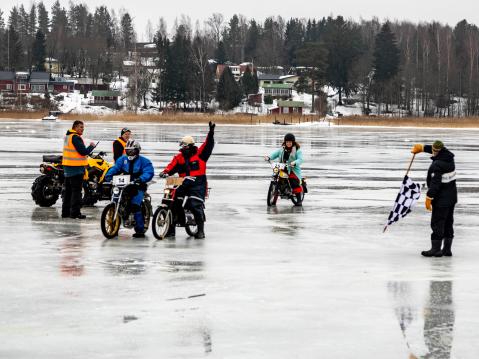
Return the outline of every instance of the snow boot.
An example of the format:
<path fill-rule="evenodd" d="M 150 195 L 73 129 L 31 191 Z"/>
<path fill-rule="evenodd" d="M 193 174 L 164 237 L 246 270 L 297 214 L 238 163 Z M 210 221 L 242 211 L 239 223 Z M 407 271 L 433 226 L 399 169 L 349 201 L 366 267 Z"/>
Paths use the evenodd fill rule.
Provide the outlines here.
<path fill-rule="evenodd" d="M 297 207 L 301 207 L 302 205 L 302 193 L 298 193 L 294 195 L 296 196 L 296 201 L 295 206 Z"/>
<path fill-rule="evenodd" d="M 145 236 L 144 232 L 138 232 L 134 233 L 132 237 L 138 239 L 146 238 L 145 237 Z"/>
<path fill-rule="evenodd" d="M 451 248 L 453 240 L 453 238 L 445 238 L 442 252 L 443 256 L 448 256 L 448 257 L 452 256 Z"/>
<path fill-rule="evenodd" d="M 197 223 L 197 226 L 198 230 L 195 236 L 195 239 L 203 239 L 205 238 L 204 227 L 204 222 L 199 222 L 201 223 Z"/>
<path fill-rule="evenodd" d="M 442 240 L 431 240 L 431 249 L 428 251 L 422 251 L 421 254 L 426 257 L 442 257 L 443 253 L 442 254 L 441 248 Z"/>
<path fill-rule="evenodd" d="M 165 236 L 165 238 L 174 238 L 176 234 L 176 224 L 171 224 Z"/>

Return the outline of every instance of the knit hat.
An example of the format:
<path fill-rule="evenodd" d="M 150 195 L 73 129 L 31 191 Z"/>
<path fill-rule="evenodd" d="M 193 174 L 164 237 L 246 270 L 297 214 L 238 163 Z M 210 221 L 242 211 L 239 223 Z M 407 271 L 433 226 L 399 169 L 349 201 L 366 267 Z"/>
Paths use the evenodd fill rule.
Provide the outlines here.
<path fill-rule="evenodd" d="M 127 128 L 123 128 L 121 131 L 121 136 L 123 136 L 126 132 L 130 132 L 131 134 L 131 131 Z"/>
<path fill-rule="evenodd" d="M 442 141 L 436 140 L 433 144 L 432 146 L 433 150 L 438 151 L 442 150 L 444 147 L 444 145 Z"/>

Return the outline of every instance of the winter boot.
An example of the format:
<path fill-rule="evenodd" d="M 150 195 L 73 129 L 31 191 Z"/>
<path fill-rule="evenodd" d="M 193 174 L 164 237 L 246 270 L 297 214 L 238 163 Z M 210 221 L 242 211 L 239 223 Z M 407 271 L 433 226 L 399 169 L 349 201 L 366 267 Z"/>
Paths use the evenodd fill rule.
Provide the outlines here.
<path fill-rule="evenodd" d="M 296 195 L 295 193 L 296 199 L 296 201 L 295 206 L 300 207 L 302 206 L 302 193 L 297 193 Z"/>
<path fill-rule="evenodd" d="M 174 223 L 172 224 L 171 224 L 165 236 L 165 238 L 169 238 L 173 239 L 175 237 L 176 233 L 176 224 Z"/>
<path fill-rule="evenodd" d="M 198 230 L 195 236 L 195 239 L 203 239 L 205 238 L 204 227 L 204 222 L 200 222 L 196 224 L 198 225 L 197 226 Z"/>
<path fill-rule="evenodd" d="M 452 256 L 451 248 L 453 240 L 453 238 L 445 238 L 442 252 L 443 256 L 448 256 L 448 257 Z"/>
<path fill-rule="evenodd" d="M 137 239 L 141 239 L 146 237 L 145 236 L 144 232 L 135 232 L 132 237 Z"/>
<path fill-rule="evenodd" d="M 428 251 L 422 251 L 421 254 L 426 257 L 442 257 L 443 253 L 442 254 L 441 248 L 442 240 L 431 240 L 431 244 L 432 246 L 430 250 Z"/>

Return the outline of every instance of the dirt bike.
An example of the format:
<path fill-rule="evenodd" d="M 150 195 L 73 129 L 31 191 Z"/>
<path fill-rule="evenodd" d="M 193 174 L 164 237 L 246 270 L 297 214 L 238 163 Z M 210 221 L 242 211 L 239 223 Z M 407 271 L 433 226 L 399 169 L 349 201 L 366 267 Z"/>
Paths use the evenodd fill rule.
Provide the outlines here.
<path fill-rule="evenodd" d="M 43 174 L 36 178 L 32 185 L 31 192 L 32 197 L 36 204 L 42 207 L 49 207 L 55 204 L 62 193 L 62 189 L 64 182 L 64 172 L 62 162 L 62 156 L 58 155 L 44 155 L 42 164 L 40 166 L 40 172 Z M 108 170 L 112 165 L 104 159 L 106 152 L 98 152 L 100 153 L 88 157 L 88 165 L 86 169 L 83 184 L 82 204 L 86 206 L 92 206 L 99 200 L 105 200 L 110 198 L 110 193 L 103 190 L 102 185 L 105 176 Z"/>
<path fill-rule="evenodd" d="M 273 172 L 267 195 L 267 205 L 272 206 L 276 205 L 278 197 L 290 200 L 296 205 L 298 204 L 298 199 L 293 192 L 290 182 L 288 169 L 291 169 L 291 166 L 285 163 L 270 162 Z M 303 189 L 301 193 L 301 203 L 304 199 L 305 195 L 307 192 L 307 186 L 304 177 L 301 182 L 301 185 Z"/>
<path fill-rule="evenodd" d="M 189 236 L 194 236 L 197 234 L 198 230 L 194 217 L 191 211 L 185 207 L 189 198 L 185 197 L 182 208 L 183 210 L 176 214 L 178 218 L 174 218 L 174 213 L 173 208 L 176 196 L 176 190 L 183 182 L 184 178 L 174 177 L 167 177 L 164 191 L 164 195 L 161 203 L 154 212 L 153 219 L 152 230 L 155 237 L 159 240 L 161 240 L 165 238 L 171 226 L 175 222 L 177 227 L 184 227 Z"/>
<path fill-rule="evenodd" d="M 101 216 L 101 229 L 104 236 L 109 239 L 116 237 L 119 231 L 122 222 L 123 226 L 130 229 L 135 227 L 136 221 L 135 223 L 134 215 L 131 211 L 131 200 L 138 192 L 140 186 L 130 181 L 130 175 L 118 175 L 113 177 L 111 184 L 104 183 L 107 186 L 112 185 L 112 194 L 111 201 L 104 209 Z M 152 213 L 151 198 L 149 194 L 145 191 L 144 197 L 141 205 L 141 209 L 144 219 L 144 228 L 145 232 L 148 230 Z"/>

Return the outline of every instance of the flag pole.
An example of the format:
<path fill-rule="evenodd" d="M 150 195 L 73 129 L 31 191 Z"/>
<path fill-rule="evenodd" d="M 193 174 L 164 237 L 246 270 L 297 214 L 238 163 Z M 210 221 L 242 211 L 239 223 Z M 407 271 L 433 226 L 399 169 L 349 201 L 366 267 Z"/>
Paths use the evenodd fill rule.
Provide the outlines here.
<path fill-rule="evenodd" d="M 413 154 L 413 156 L 411 160 L 405 176 L 408 176 L 409 173 L 411 168 L 416 155 L 417 154 Z"/>
<path fill-rule="evenodd" d="M 408 175 L 410 171 L 415 158 L 416 154 L 413 154 L 413 155 L 409 164 L 408 168 L 406 172 L 405 177 L 408 176 Z M 388 225 L 386 224 L 383 230 L 383 233 L 385 233 L 388 227 Z"/>

